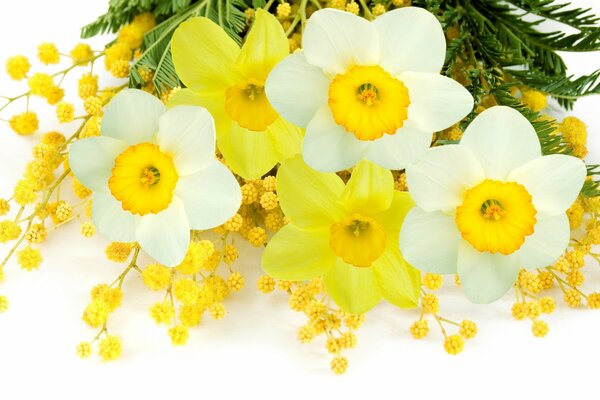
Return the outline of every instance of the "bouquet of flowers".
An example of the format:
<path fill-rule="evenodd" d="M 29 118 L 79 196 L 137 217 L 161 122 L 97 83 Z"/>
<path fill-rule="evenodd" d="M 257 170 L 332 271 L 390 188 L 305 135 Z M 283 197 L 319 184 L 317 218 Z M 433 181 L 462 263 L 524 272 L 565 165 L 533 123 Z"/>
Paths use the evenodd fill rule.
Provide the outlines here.
<path fill-rule="evenodd" d="M 29 59 L 19 54 L 5 61 L 8 76 L 28 86 L 21 94 L 1 96 L 0 114 L 21 106 L 4 120 L 16 134 L 37 140 L 23 177 L 0 202 L 0 243 L 10 243 L 0 269 L 18 266 L 30 272 L 41 267 L 43 243 L 50 232 L 65 224 L 79 223 L 85 239 L 99 233 L 111 239 L 105 257 L 124 266 L 114 281 L 93 286 L 81 319 L 95 331 L 75 348 L 83 359 L 96 351 L 104 361 L 120 357 L 123 342 L 109 322 L 123 300 L 126 279 L 140 279 L 158 298 L 149 306 L 150 317 L 165 327 L 173 345 L 183 345 L 205 315 L 218 320 L 226 316 L 226 299 L 245 286 L 245 278 L 235 265 L 241 240 L 263 249 L 260 265 L 264 273 L 255 285 L 261 293 L 282 292 L 288 296 L 291 310 L 305 314 L 307 322 L 298 328 L 298 341 L 306 343 L 322 339 L 331 357 L 331 370 L 341 375 L 349 366 L 344 351 L 357 345 L 355 333 L 370 310 L 383 300 L 403 309 L 419 308 L 418 318 L 407 330 L 417 340 L 428 335 L 431 321 L 439 327 L 446 352 L 457 355 L 477 332 L 477 323 L 467 319 L 454 321 L 439 314 L 443 275 L 450 275 L 471 302 L 487 305 L 514 291 L 513 318 L 530 321 L 533 335 L 543 338 L 550 330 L 542 315 L 554 313 L 558 299 L 572 308 L 600 309 L 600 288 L 584 288 L 586 277 L 599 271 L 583 259 L 600 259 L 593 246 L 600 243 L 600 190 L 594 177 L 600 169 L 583 161 L 587 153 L 585 124 L 573 116 L 558 120 L 545 113 L 549 96 L 568 110 L 579 97 L 600 93 L 599 71 L 583 77 L 570 77 L 558 52 L 600 50 L 599 19 L 588 10 L 550 0 L 372 0 L 278 0 L 111 0 L 108 12 L 81 30 L 84 38 L 111 31 L 117 36 L 99 52 L 80 42 L 66 56 L 50 42 L 38 46 L 39 62 L 51 66 L 68 57 L 72 65 L 58 72 L 32 72 Z M 62 129 L 38 136 L 38 114 L 28 106 L 31 96 L 43 97 L 54 110 Z M 571 26 L 577 33 L 543 32 L 538 26 L 547 19 Z M 78 106 L 63 89 L 63 82 L 78 72 Z M 108 74 L 123 81 L 117 87 L 100 84 Z M 0 295 L 0 312 L 8 310 L 8 299 Z M 101 59 L 107 74 L 97 73 Z"/>

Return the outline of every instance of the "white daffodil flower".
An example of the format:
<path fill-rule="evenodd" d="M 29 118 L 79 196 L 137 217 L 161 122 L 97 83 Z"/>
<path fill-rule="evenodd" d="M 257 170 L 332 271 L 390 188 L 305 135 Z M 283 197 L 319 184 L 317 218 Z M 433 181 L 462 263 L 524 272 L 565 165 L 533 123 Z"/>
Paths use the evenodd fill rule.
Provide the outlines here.
<path fill-rule="evenodd" d="M 184 258 L 190 242 L 190 230 L 206 230 L 222 224 L 235 214 L 241 203 L 241 192 L 238 182 L 229 170 L 215 158 L 215 131 L 212 117 L 204 108 L 193 106 L 180 106 L 169 110 L 155 97 L 140 90 L 128 89 L 117 94 L 107 106 L 102 123 L 102 135 L 77 141 L 70 146 L 69 164 L 76 177 L 93 192 L 92 219 L 97 228 L 111 240 L 123 242 L 138 242 L 143 250 L 160 263 L 170 266 L 179 264 Z"/>
<path fill-rule="evenodd" d="M 274 68 L 267 79 L 265 90 L 271 104 L 285 119 L 307 129 L 303 144 L 303 157 L 308 165 L 320 171 L 331 172 L 350 168 L 363 158 L 389 169 L 402 169 L 418 160 L 430 146 L 433 132 L 442 130 L 459 121 L 472 110 L 473 100 L 468 91 L 456 81 L 439 74 L 444 62 L 446 45 L 442 27 L 434 15 L 421 8 L 407 7 L 388 12 L 371 22 L 346 12 L 332 9 L 323 9 L 314 13 L 308 21 L 302 40 L 303 50 L 287 57 Z"/>
<path fill-rule="evenodd" d="M 467 298 L 476 303 L 489 303 L 503 296 L 515 283 L 519 270 L 545 267 L 554 263 L 569 245 L 570 229 L 566 211 L 577 198 L 586 176 L 585 164 L 575 157 L 559 154 L 542 156 L 540 142 L 533 127 L 525 117 L 513 108 L 498 106 L 484 111 L 467 127 L 460 144 L 437 147 L 429 150 L 421 160 L 406 170 L 409 190 L 417 206 L 410 211 L 403 224 L 400 239 L 401 252 L 409 263 L 424 271 L 443 274 L 458 273 Z"/>

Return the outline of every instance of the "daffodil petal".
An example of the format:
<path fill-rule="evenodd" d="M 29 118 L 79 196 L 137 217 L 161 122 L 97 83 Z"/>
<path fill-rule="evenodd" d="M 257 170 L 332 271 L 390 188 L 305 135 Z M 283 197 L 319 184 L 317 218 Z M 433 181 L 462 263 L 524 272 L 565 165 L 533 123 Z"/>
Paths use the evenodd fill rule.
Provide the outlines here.
<path fill-rule="evenodd" d="M 347 264 L 338 258 L 335 264 L 328 272 L 323 275 L 323 281 L 327 292 L 341 309 L 350 314 L 361 314 L 366 312 L 379 303 L 382 298 L 382 293 L 373 268 L 369 267 L 368 268 L 356 267 Z"/>
<path fill-rule="evenodd" d="M 419 297 L 420 285 L 420 272 L 406 263 L 402 257 L 396 243 L 395 248 L 385 251 L 373 264 L 372 268 L 377 282 L 384 298 L 391 303 L 402 308 L 413 308 L 417 306 Z"/>
<path fill-rule="evenodd" d="M 277 155 L 277 160 L 282 161 L 302 152 L 302 144 L 304 133 L 302 129 L 284 120 L 283 118 L 279 117 L 267 128 L 267 134 L 273 144 L 273 147 Z"/>
<path fill-rule="evenodd" d="M 132 242 L 136 241 L 135 230 L 141 218 L 127 211 L 123 210 L 121 203 L 114 198 L 110 193 L 94 192 L 92 206 L 92 220 L 97 229 L 112 241 L 127 242 Z"/>
<path fill-rule="evenodd" d="M 514 285 L 520 269 L 518 259 L 514 254 L 508 256 L 497 253 L 479 252 L 468 243 L 463 240 L 459 246 L 458 257 L 458 272 L 462 286 L 468 299 L 474 303 L 481 304 L 485 304 L 493 302 L 503 296 Z"/>
<path fill-rule="evenodd" d="M 369 160 L 385 168 L 396 170 L 404 169 L 421 159 L 430 146 L 432 139 L 432 133 L 419 130 L 410 124 L 406 124 L 393 135 L 386 135 L 370 143 L 365 157 Z"/>
<path fill-rule="evenodd" d="M 438 74 L 419 72 L 404 72 L 398 77 L 408 89 L 410 101 L 408 112 L 408 117 L 418 129 L 428 132 L 439 131 L 445 129 L 458 122 L 473 109 L 473 98 L 467 89 L 455 80 Z"/>
<path fill-rule="evenodd" d="M 388 209 L 371 217 L 383 228 L 387 235 L 387 240 L 389 244 L 393 243 L 395 247 L 397 245 L 401 227 L 403 224 L 408 212 L 413 208 L 415 204 L 411 196 L 408 192 L 402 192 L 395 190 L 393 196 L 392 203 Z"/>
<path fill-rule="evenodd" d="M 215 129 L 213 119 L 206 109 L 195 106 L 179 106 L 171 109 L 162 115 L 159 121 L 159 129 L 156 140 L 161 149 L 173 155 L 173 160 L 180 176 L 186 176 L 196 172 L 215 159 Z"/>
<path fill-rule="evenodd" d="M 344 189 L 344 184 L 340 177 L 333 173 L 323 173 L 316 171 L 304 163 L 302 156 L 298 155 L 283 162 L 277 173 L 276 183 L 281 207 L 285 215 L 296 225 L 301 228 L 311 228 L 328 227 L 343 217 L 344 212 L 338 201 Z"/>
<path fill-rule="evenodd" d="M 180 178 L 175 192 L 176 196 L 180 198 L 184 205 L 186 213 L 191 229 L 198 230 L 207 230 L 223 224 L 235 214 L 241 205 L 241 192 L 239 184 L 231 172 L 221 163 L 215 159 L 213 154 L 213 159 L 203 168 L 191 175 Z"/>
<path fill-rule="evenodd" d="M 106 107 L 101 128 L 102 135 L 125 141 L 130 145 L 151 141 L 158 130 L 159 126 L 159 118 L 167 109 L 160 100 L 154 96 L 146 92 L 135 89 L 126 89 L 116 94 Z"/>
<path fill-rule="evenodd" d="M 270 171 L 277 163 L 279 159 L 272 140 L 265 132 L 258 132 L 249 130 L 240 126 L 233 121 L 228 128 L 218 132 L 217 137 L 218 146 L 228 164 L 234 171 L 245 179 L 255 179 L 260 177 Z"/>
<path fill-rule="evenodd" d="M 110 179 L 115 162 L 115 159 L 129 146 L 123 141 L 107 137 L 100 136 L 79 140 L 70 145 L 69 152 L 69 164 L 71 169 L 76 177 L 84 186 L 96 192 L 108 192 L 108 180 Z"/>
<path fill-rule="evenodd" d="M 410 192 L 417 205 L 425 211 L 452 211 L 462 203 L 464 191 L 482 181 L 485 177 L 481 164 L 467 149 L 460 145 L 446 145 L 430 149 L 419 162 L 407 168 L 407 181 Z"/>
<path fill-rule="evenodd" d="M 509 173 L 508 180 L 517 182 L 524 186 L 532 197 L 533 204 L 537 211 L 546 213 L 550 215 L 555 215 L 563 213 L 573 204 L 581 190 L 587 173 L 584 162 L 576 157 L 558 154 L 554 154 L 535 159 L 515 169 Z"/>
<path fill-rule="evenodd" d="M 468 148 L 479 160 L 484 169 L 487 177 L 491 179 L 504 180 L 513 169 L 541 156 L 541 147 L 535 130 L 529 121 L 517 111 L 509 107 L 503 106 L 495 106 L 484 111 L 472 121 L 465 131 L 460 143 Z"/>
<path fill-rule="evenodd" d="M 356 165 L 348 182 L 342 194 L 341 202 L 349 211 L 367 213 L 371 215 L 381 212 L 389 208 L 392 202 L 394 195 L 394 180 L 391 172 L 367 160 L 363 160 Z"/>
<path fill-rule="evenodd" d="M 379 62 L 380 51 L 379 38 L 374 26 L 365 19 L 336 9 L 322 9 L 313 13 L 307 24 L 302 38 L 304 53 L 308 62 L 324 70 L 324 72 L 331 75 L 345 72 L 350 65 L 375 65 Z"/>
<path fill-rule="evenodd" d="M 225 103 L 225 94 L 223 91 L 201 92 L 195 92 L 187 88 L 183 88 L 174 93 L 167 104 L 167 108 L 170 108 L 187 105 L 192 106 L 199 106 L 208 109 L 215 119 L 218 116 L 226 116 L 224 105 Z"/>
<path fill-rule="evenodd" d="M 570 228 L 567 216 L 563 213 L 555 216 L 545 216 L 539 217 L 535 225 L 533 234 L 526 237 L 524 244 L 514 253 L 519 259 L 522 267 L 528 269 L 545 267 L 554 264 L 568 246 L 570 238 Z"/>
<path fill-rule="evenodd" d="M 439 73 L 444 63 L 446 48 L 446 42 L 441 25 L 435 16 L 424 9 L 415 7 L 405 7 L 390 11 L 376 18 L 373 23 L 379 34 L 382 51 L 380 65 L 393 75 L 406 71 L 419 71 L 433 73 Z"/>
<path fill-rule="evenodd" d="M 272 68 L 280 61 L 289 54 L 289 43 L 281 24 L 275 16 L 266 11 L 259 7 L 255 13 L 255 20 L 238 55 L 235 66 L 242 72 L 244 76 L 264 81 Z"/>
<path fill-rule="evenodd" d="M 144 251 L 158 262 L 167 266 L 174 266 L 180 264 L 186 254 L 190 241 L 190 228 L 183 203 L 180 199 L 174 196 L 171 203 L 168 208 L 157 214 L 148 214 L 141 217 L 135 233 L 136 240 Z"/>
<path fill-rule="evenodd" d="M 358 140 L 354 135 L 345 131 L 343 127 L 335 123 L 331 111 L 328 106 L 324 106 L 317 113 L 308 126 L 306 130 L 303 146 L 303 155 L 307 164 L 320 171 L 329 172 L 334 172 L 344 170 L 353 166 L 366 155 L 369 144 Z"/>
<path fill-rule="evenodd" d="M 195 91 L 202 91 L 223 90 L 235 84 L 242 77 L 233 67 L 241 49 L 230 36 L 219 26 L 206 17 L 197 17 L 182 23 L 175 31 L 172 38 L 172 57 L 178 76 L 187 87 Z"/>
<path fill-rule="evenodd" d="M 415 267 L 425 272 L 444 274 L 456 273 L 457 269 L 458 247 L 462 240 L 453 217 L 439 212 L 426 212 L 415 206 L 407 215 L 402 225 L 400 236 L 400 249 L 405 260 Z M 435 244 L 433 250 L 431 244 Z"/>
<path fill-rule="evenodd" d="M 268 243 L 262 257 L 262 268 L 266 273 L 274 278 L 293 281 L 308 280 L 322 275 L 335 265 L 335 257 L 329 246 L 329 230 L 325 228 L 313 230 L 303 230 L 289 223 L 278 231 Z"/>
<path fill-rule="evenodd" d="M 269 101 L 273 108 L 287 120 L 301 127 L 306 128 L 319 109 L 327 104 L 328 96 L 329 81 L 323 73 L 321 69 L 307 63 L 304 53 L 298 52 L 290 55 L 276 65 L 267 78 L 265 89 Z M 298 99 L 305 99 L 305 101 L 298 101 Z"/>

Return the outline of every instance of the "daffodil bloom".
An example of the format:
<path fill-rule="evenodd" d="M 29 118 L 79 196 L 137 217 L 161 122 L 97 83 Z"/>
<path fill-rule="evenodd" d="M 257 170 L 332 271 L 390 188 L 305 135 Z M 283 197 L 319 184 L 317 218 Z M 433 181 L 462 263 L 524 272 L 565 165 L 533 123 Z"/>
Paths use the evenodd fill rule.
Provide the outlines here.
<path fill-rule="evenodd" d="M 404 261 L 398 247 L 398 238 L 401 224 L 407 212 L 414 204 L 406 192 L 395 191 L 391 172 L 365 160 L 357 164 L 347 185 L 336 174 L 318 172 L 307 166 L 299 155 L 284 162 L 278 172 L 276 180 L 281 207 L 291 222 L 280 230 L 268 244 L 262 258 L 262 264 L 264 271 L 275 278 L 295 281 L 306 280 L 321 276 L 328 293 L 343 310 L 355 314 L 366 312 L 373 307 L 383 298 L 400 307 L 413 307 L 417 305 L 420 279 L 419 272 Z"/>
<path fill-rule="evenodd" d="M 176 94 L 168 105 L 192 104 L 206 107 L 216 120 L 218 147 L 233 170 L 247 180 L 257 178 L 271 170 L 276 164 L 293 155 L 299 153 L 301 148 L 302 130 L 281 118 L 271 105 L 265 94 L 265 82 L 272 67 L 289 54 L 289 42 L 281 26 L 275 17 L 262 9 L 257 9 L 254 23 L 242 48 L 220 27 L 207 18 L 194 18 L 180 25 L 173 35 L 172 46 L 173 61 L 180 79 L 187 87 Z"/>
<path fill-rule="evenodd" d="M 267 80 L 266 93 L 271 104 L 284 118 L 306 129 L 302 152 L 307 164 L 320 171 L 329 172 L 347 169 L 363 158 L 389 169 L 402 169 L 419 159 L 430 146 L 433 132 L 443 130 L 460 120 L 472 110 L 473 100 L 468 91 L 456 81 L 439 74 L 445 59 L 445 40 L 442 28 L 434 15 L 421 8 L 407 7 L 387 12 L 371 22 L 349 13 L 331 9 L 323 9 L 316 12 L 309 19 L 302 38 L 303 50 L 287 57 L 273 69 Z"/>
<path fill-rule="evenodd" d="M 423 271 L 443 274 L 458 273 L 467 298 L 476 303 L 489 303 L 499 298 L 512 287 L 521 268 L 530 269 L 552 265 L 569 245 L 570 229 L 566 211 L 580 193 L 586 174 L 584 162 L 574 157 L 560 154 L 542 156 L 540 143 L 533 127 L 518 111 L 508 107 L 497 106 L 484 111 L 467 128 L 460 144 L 437 147 L 428 151 L 422 160 L 407 169 L 408 188 L 417 206 L 410 211 L 404 222 L 400 242 L 403 254 L 407 261 Z"/>
<path fill-rule="evenodd" d="M 206 230 L 222 224 L 235 214 L 241 203 L 241 190 L 233 174 L 215 158 L 215 134 L 213 120 L 207 110 L 194 106 L 179 106 L 168 111 L 156 97 L 139 90 L 127 89 L 116 95 L 107 106 L 102 122 L 102 135 L 77 141 L 70 146 L 69 164 L 77 179 L 93 191 L 92 219 L 97 228 L 112 240 L 122 242 L 138 242 L 144 251 L 159 262 L 168 266 L 180 264 L 189 246 L 190 230 Z"/>

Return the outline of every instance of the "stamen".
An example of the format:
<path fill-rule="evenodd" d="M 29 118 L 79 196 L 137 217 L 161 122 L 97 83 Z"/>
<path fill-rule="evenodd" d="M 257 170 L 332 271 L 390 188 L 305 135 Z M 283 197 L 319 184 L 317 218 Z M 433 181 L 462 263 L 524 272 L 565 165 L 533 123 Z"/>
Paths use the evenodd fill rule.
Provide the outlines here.
<path fill-rule="evenodd" d="M 491 199 L 484 202 L 481 207 L 481 211 L 485 219 L 492 219 L 498 222 L 506 214 L 500 203 L 497 200 Z"/>
<path fill-rule="evenodd" d="M 142 184 L 145 188 L 148 188 L 156 184 L 160 181 L 160 172 L 159 170 L 152 166 L 144 169 L 143 171 L 140 179 Z"/>
<path fill-rule="evenodd" d="M 264 86 L 257 85 L 252 83 L 250 83 L 245 87 L 244 91 L 250 100 L 253 101 L 258 97 L 263 94 L 264 90 Z"/>
<path fill-rule="evenodd" d="M 379 101 L 378 98 L 378 90 L 372 83 L 366 83 L 359 86 L 357 96 L 360 100 L 368 106 L 376 105 Z"/>
<path fill-rule="evenodd" d="M 348 226 L 348 228 L 352 233 L 355 237 L 359 237 L 364 231 L 368 229 L 370 225 L 368 221 L 357 220 L 353 220 Z"/>

